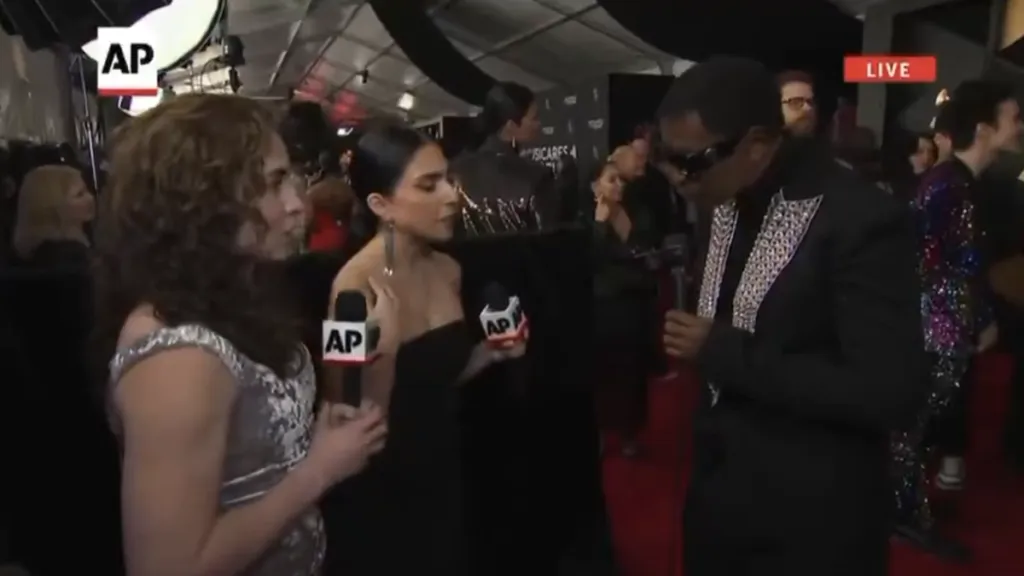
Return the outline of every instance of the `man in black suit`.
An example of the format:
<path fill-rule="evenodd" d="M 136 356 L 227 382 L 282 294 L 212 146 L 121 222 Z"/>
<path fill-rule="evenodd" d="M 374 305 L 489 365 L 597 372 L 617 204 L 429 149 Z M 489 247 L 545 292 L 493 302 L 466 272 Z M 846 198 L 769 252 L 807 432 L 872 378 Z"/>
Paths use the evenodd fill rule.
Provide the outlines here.
<path fill-rule="evenodd" d="M 663 140 L 685 160 L 687 173 L 700 178 L 699 200 L 712 208 L 697 314 L 674 310 L 666 315 L 664 342 L 669 356 L 693 362 L 706 384 L 695 418 L 693 474 L 684 511 L 686 576 L 823 576 L 873 576 L 887 574 L 892 505 L 888 443 L 890 431 L 910 421 L 924 398 L 924 361 L 914 236 L 906 208 L 880 189 L 858 178 L 813 144 L 784 136 L 778 93 L 771 74 L 757 62 L 720 56 L 695 66 L 674 81 L 659 110 Z"/>

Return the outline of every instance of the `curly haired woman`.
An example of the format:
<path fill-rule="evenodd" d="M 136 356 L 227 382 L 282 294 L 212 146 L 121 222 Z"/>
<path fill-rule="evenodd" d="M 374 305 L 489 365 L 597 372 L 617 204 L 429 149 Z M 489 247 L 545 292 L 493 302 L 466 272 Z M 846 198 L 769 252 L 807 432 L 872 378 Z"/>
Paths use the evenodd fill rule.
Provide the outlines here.
<path fill-rule="evenodd" d="M 292 253 L 304 210 L 274 118 L 257 102 L 230 95 L 189 95 L 176 98 L 131 121 L 116 135 L 95 231 L 99 338 L 108 359 L 111 420 L 123 446 L 122 495 L 126 565 L 131 576 L 170 576 L 216 574 L 307 576 L 319 573 L 325 544 L 317 500 L 332 485 L 357 473 L 384 442 L 385 427 L 378 409 L 343 410 L 325 406 L 314 424 L 315 383 L 310 355 L 299 342 L 292 314 L 280 299 L 279 261 Z M 379 298 L 378 308 L 388 306 L 388 298 Z"/>

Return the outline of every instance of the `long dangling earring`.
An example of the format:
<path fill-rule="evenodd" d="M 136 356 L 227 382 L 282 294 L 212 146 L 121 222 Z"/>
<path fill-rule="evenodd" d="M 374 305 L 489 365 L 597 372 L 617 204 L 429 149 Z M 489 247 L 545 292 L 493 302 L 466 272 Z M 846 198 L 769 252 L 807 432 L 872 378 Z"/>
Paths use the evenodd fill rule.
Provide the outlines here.
<path fill-rule="evenodd" d="M 384 250 L 384 275 L 389 277 L 393 275 L 394 271 L 394 259 L 395 255 L 394 238 L 394 223 L 389 221 L 385 223 L 383 234 Z"/>

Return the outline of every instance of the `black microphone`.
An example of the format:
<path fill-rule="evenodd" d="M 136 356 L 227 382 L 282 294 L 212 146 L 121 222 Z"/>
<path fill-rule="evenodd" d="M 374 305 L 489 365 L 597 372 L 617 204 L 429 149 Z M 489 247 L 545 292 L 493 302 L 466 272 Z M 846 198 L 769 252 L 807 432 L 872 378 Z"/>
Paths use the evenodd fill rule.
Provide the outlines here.
<path fill-rule="evenodd" d="M 362 384 L 363 367 L 373 362 L 378 356 L 377 347 L 381 333 L 375 321 L 369 320 L 365 296 L 360 291 L 348 290 L 338 293 L 334 305 L 334 319 L 323 321 L 323 345 L 322 356 L 325 363 L 341 364 L 343 369 L 342 403 L 354 406 L 360 406 L 363 397 Z"/>
<path fill-rule="evenodd" d="M 670 275 L 673 293 L 673 308 L 677 310 L 685 310 L 687 303 L 688 276 L 686 266 L 686 239 L 682 234 L 666 237 L 664 244 L 670 266 Z"/>

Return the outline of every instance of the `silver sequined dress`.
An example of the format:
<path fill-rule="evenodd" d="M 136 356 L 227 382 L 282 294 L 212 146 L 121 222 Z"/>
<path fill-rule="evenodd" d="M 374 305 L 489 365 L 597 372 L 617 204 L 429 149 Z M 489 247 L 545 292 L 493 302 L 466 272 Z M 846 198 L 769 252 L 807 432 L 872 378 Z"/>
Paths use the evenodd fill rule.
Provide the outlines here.
<path fill-rule="evenodd" d="M 130 367 L 159 352 L 182 347 L 198 347 L 216 355 L 235 377 L 239 390 L 231 418 L 219 499 L 222 512 L 254 501 L 274 487 L 308 452 L 315 413 L 315 378 L 310 358 L 307 353 L 302 368 L 296 378 L 281 379 L 266 367 L 251 360 L 220 335 L 200 325 L 182 325 L 156 331 L 132 346 L 119 350 L 110 363 L 110 382 L 113 387 Z M 325 536 L 319 511 L 314 507 L 309 510 L 283 535 L 282 539 L 245 572 L 245 576 L 311 576 L 319 573 L 325 550 Z M 113 428 L 120 434 L 120 426 L 115 415 Z"/>

